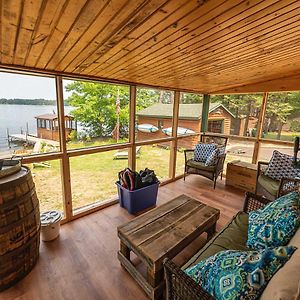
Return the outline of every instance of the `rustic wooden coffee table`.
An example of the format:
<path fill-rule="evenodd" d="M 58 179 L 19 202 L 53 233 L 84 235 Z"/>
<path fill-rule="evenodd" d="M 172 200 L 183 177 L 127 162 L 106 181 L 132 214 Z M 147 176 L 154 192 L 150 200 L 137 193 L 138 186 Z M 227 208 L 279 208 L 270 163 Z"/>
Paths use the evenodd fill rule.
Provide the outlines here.
<path fill-rule="evenodd" d="M 208 240 L 215 234 L 216 224 L 220 214 L 219 210 L 204 204 L 185 195 L 181 195 L 167 203 L 140 216 L 125 224 L 118 227 L 118 235 L 120 239 L 120 249 L 118 256 L 122 266 L 128 271 L 144 290 L 151 299 L 156 299 L 162 294 L 164 285 L 163 274 L 163 261 L 164 257 L 173 258 L 192 241 L 206 231 Z M 144 277 L 136 268 L 130 259 L 130 253 L 132 250 L 147 267 L 147 278 Z"/>

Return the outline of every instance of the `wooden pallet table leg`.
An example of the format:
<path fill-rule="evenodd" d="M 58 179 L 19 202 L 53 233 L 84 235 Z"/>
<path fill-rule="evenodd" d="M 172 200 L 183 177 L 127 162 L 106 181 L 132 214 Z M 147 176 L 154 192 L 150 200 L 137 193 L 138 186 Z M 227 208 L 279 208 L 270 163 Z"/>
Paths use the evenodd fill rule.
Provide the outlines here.
<path fill-rule="evenodd" d="M 216 231 L 216 223 L 215 223 L 206 231 L 207 233 L 207 241 L 208 241 L 215 235 Z"/>
<path fill-rule="evenodd" d="M 147 281 L 152 287 L 152 292 L 151 299 L 155 300 L 160 299 L 163 293 L 164 281 L 164 276 L 163 269 L 159 270 L 155 272 L 153 269 L 153 268 L 148 267 L 147 270 Z"/>
<path fill-rule="evenodd" d="M 124 257 L 130 261 L 130 251 L 131 251 L 129 247 L 121 241 L 120 242 L 120 251 L 123 255 Z"/>

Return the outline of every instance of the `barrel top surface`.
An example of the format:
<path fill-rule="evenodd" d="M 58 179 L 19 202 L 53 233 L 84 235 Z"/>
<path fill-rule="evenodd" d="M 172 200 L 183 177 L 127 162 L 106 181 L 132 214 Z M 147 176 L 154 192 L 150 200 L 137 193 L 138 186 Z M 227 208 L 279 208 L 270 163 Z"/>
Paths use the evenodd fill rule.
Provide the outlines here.
<path fill-rule="evenodd" d="M 20 179 L 25 176 L 29 173 L 29 169 L 25 168 L 26 167 L 21 167 L 21 170 L 20 168 L 19 172 L 12 174 L 6 177 L 0 178 L 0 188 L 2 184 L 6 184 L 10 182 L 12 182 L 16 180 Z"/>

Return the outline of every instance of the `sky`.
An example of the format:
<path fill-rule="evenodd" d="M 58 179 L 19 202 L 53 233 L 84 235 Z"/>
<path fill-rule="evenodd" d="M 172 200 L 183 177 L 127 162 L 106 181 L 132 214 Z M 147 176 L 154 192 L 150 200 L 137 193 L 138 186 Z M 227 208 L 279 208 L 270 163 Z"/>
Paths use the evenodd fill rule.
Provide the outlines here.
<path fill-rule="evenodd" d="M 37 99 L 41 98 L 45 99 L 52 100 L 56 99 L 55 80 L 54 78 L 36 76 L 16 74 L 8 73 L 4 72 L 0 72 L 0 98 L 4 98 L 11 99 L 15 98 L 30 99 Z"/>

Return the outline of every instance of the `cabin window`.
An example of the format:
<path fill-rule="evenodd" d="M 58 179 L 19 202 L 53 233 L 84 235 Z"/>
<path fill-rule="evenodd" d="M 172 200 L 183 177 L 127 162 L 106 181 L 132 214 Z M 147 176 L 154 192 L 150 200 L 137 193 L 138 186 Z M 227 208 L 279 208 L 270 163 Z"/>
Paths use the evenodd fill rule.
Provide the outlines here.
<path fill-rule="evenodd" d="M 46 120 L 45 122 L 46 124 L 46 128 L 47 130 L 51 130 L 51 121 L 50 120 Z"/>
<path fill-rule="evenodd" d="M 46 120 L 40 119 L 37 120 L 38 128 L 46 128 Z"/>
<path fill-rule="evenodd" d="M 224 129 L 223 122 L 224 124 L 224 120 L 212 120 L 214 121 L 209 120 L 208 123 L 208 132 L 217 133 L 223 133 Z"/>

